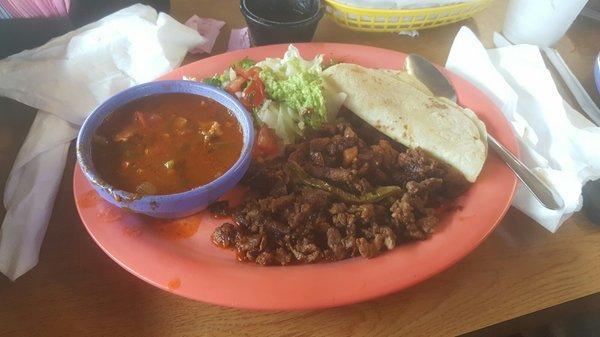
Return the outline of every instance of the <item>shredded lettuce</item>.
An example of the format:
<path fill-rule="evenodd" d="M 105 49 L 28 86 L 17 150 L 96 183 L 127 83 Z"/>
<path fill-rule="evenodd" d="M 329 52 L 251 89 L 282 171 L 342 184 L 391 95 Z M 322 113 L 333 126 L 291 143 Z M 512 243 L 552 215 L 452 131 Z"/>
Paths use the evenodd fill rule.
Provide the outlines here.
<path fill-rule="evenodd" d="M 202 80 L 202 82 L 210 85 L 215 86 L 220 88 L 222 84 L 222 82 L 220 78 L 220 76 L 213 76 L 215 77 L 206 78 Z"/>
<path fill-rule="evenodd" d="M 261 69 L 260 78 L 264 82 L 267 98 L 263 105 L 256 113 L 259 120 L 275 130 L 276 134 L 287 144 L 293 142 L 298 135 L 302 135 L 305 130 L 318 128 L 323 122 L 333 119 L 345 98 L 343 94 L 333 92 L 324 85 L 322 77 L 322 67 L 323 55 L 318 55 L 312 60 L 304 60 L 294 46 L 290 45 L 282 58 L 268 58 L 256 64 Z"/>
<path fill-rule="evenodd" d="M 255 66 L 261 68 L 259 75 L 265 87 L 266 98 L 263 104 L 253 110 L 254 120 L 259 124 L 263 123 L 275 130 L 276 134 L 287 144 L 293 143 L 298 136 L 302 136 L 305 131 L 319 128 L 322 123 L 333 120 L 346 97 L 344 93 L 337 92 L 325 83 L 322 76 L 323 66 L 323 55 L 318 55 L 312 60 L 306 60 L 301 57 L 299 51 L 291 44 L 282 58 L 269 58 L 257 63 L 247 57 L 225 70 L 223 74 L 204 79 L 203 82 L 225 89 L 231 81 L 235 80 L 238 75 L 233 68 L 237 66 L 246 69 Z M 241 98 L 241 93 L 237 92 L 236 96 Z"/>
<path fill-rule="evenodd" d="M 244 69 L 248 69 L 255 65 L 256 63 L 255 61 L 246 57 L 237 63 L 237 65 Z"/>

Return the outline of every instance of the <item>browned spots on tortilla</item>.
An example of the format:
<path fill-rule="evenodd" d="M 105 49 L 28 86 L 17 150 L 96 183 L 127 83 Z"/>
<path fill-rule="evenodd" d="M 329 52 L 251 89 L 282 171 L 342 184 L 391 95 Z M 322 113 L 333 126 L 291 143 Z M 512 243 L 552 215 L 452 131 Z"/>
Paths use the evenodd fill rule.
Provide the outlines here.
<path fill-rule="evenodd" d="M 442 109 L 448 109 L 448 106 L 445 105 L 435 100 L 431 99 L 430 100 L 431 104 L 429 105 L 428 106 L 428 107 Z"/>
<path fill-rule="evenodd" d="M 168 282 L 167 286 L 169 290 L 174 290 L 178 289 L 181 285 L 181 280 L 178 278 L 173 278 Z"/>
<path fill-rule="evenodd" d="M 348 70 L 350 70 L 350 72 L 358 73 L 362 73 L 365 72 L 361 69 L 357 67 L 352 67 Z"/>
<path fill-rule="evenodd" d="M 100 199 L 100 197 L 96 191 L 95 190 L 91 190 L 87 192 L 78 197 L 78 203 L 81 208 L 88 208 L 93 206 L 97 204 Z"/>
<path fill-rule="evenodd" d="M 192 215 L 192 216 L 180 219 L 163 219 L 149 218 L 150 228 L 160 235 L 168 239 L 174 239 L 172 240 L 188 238 L 194 235 L 198 230 L 200 223 L 200 219 L 198 215 Z"/>
<path fill-rule="evenodd" d="M 376 128 L 382 132 L 390 131 L 392 128 L 386 125 L 380 125 L 376 127 Z"/>

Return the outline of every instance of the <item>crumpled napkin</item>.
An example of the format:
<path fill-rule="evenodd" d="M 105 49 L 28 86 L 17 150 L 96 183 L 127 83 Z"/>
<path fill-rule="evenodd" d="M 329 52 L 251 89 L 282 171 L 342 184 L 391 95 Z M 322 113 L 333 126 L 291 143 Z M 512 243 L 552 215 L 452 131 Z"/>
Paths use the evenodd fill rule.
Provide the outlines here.
<path fill-rule="evenodd" d="M 189 51 L 192 53 L 211 53 L 221 28 L 225 25 L 226 22 L 210 18 L 202 18 L 194 15 L 185 22 L 185 25 L 198 31 L 202 36 L 206 38 L 206 41 L 200 45 L 197 46 Z"/>
<path fill-rule="evenodd" d="M 398 35 L 402 35 L 411 37 L 412 38 L 419 37 L 419 31 L 417 30 L 403 30 L 399 32 L 398 31 Z"/>
<path fill-rule="evenodd" d="M 0 231 L 0 271 L 14 280 L 37 264 L 40 249 L 64 167 L 70 141 L 76 137 L 78 129 L 86 117 L 95 107 L 114 94 L 131 86 L 152 80 L 164 73 L 180 65 L 188 50 L 206 41 L 198 32 L 181 24 L 166 14 L 157 12 L 151 7 L 137 4 L 114 13 L 100 20 L 57 38 L 38 48 L 22 52 L 0 61 L 0 94 L 39 109 L 38 113 L 14 164 L 6 185 L 4 202 L 7 212 Z"/>
<path fill-rule="evenodd" d="M 227 51 L 231 51 L 250 48 L 251 44 L 250 39 L 249 27 L 244 27 L 239 29 L 232 29 L 230 33 L 230 39 L 229 39 Z"/>
<path fill-rule="evenodd" d="M 581 188 L 588 181 L 600 178 L 600 128 L 595 126 L 573 109 L 562 99 L 542 58 L 539 48 L 533 45 L 510 45 L 502 43 L 503 47 L 486 50 L 470 29 L 462 27 L 456 37 L 446 63 L 446 68 L 466 79 L 488 95 L 502 111 L 513 127 L 514 132 L 520 143 L 522 161 L 540 177 L 555 188 L 566 204 L 563 209 L 554 211 L 544 208 L 523 185 L 519 184 L 513 205 L 550 231 L 554 233 L 565 220 L 582 206 Z M 501 40 L 498 34 L 494 39 L 499 45 Z"/>

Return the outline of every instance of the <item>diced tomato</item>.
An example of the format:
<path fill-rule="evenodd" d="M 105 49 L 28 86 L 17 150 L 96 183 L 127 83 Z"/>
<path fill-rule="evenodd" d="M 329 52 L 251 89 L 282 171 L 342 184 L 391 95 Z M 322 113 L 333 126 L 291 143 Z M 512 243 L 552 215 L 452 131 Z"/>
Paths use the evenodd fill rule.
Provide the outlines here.
<path fill-rule="evenodd" d="M 261 68 L 255 66 L 248 69 L 245 69 L 239 66 L 234 66 L 234 70 L 236 73 L 237 77 L 226 86 L 225 90 L 232 94 L 242 91 L 241 101 L 243 105 L 250 109 L 261 106 L 266 97 L 264 85 L 259 76 Z"/>
<path fill-rule="evenodd" d="M 251 78 L 256 79 L 260 78 L 259 75 L 261 71 L 261 68 L 259 67 L 253 66 L 255 67 L 251 67 L 248 71 L 250 79 Z"/>
<path fill-rule="evenodd" d="M 246 81 L 246 79 L 240 76 L 237 76 L 233 81 L 229 82 L 229 83 L 225 89 L 228 93 L 234 94 L 237 92 L 241 91 L 241 89 L 243 85 Z"/>
<path fill-rule="evenodd" d="M 249 79 L 249 75 L 247 70 L 242 68 L 243 67 L 238 66 L 234 66 L 234 68 L 233 68 L 235 72 L 238 77 L 241 77 L 245 79 Z"/>
<path fill-rule="evenodd" d="M 253 108 L 261 106 L 265 99 L 265 93 L 264 84 L 258 79 L 252 79 L 242 93 L 241 101 L 243 105 L 249 108 Z"/>
<path fill-rule="evenodd" d="M 239 66 L 235 66 L 237 67 L 234 67 L 234 70 L 238 76 L 240 76 L 246 79 L 259 79 L 259 74 L 261 70 L 261 68 L 255 66 L 248 69 L 245 69 Z"/>
<path fill-rule="evenodd" d="M 262 125 L 259 131 L 255 142 L 253 151 L 254 155 L 259 156 L 273 156 L 279 154 L 283 148 L 283 143 L 281 139 L 275 134 L 274 130 L 270 128 L 265 125 Z"/>
<path fill-rule="evenodd" d="M 162 116 L 156 113 L 150 113 L 148 119 L 149 122 L 152 128 L 159 125 L 164 122 Z"/>

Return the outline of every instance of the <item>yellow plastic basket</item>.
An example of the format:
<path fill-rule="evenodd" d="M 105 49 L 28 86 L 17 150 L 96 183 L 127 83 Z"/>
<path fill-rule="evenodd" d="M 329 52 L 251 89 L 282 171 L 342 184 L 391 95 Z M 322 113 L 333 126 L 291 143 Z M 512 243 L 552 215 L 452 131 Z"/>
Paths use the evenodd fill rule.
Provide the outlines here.
<path fill-rule="evenodd" d="M 353 30 L 371 32 L 397 32 L 405 30 L 417 30 L 435 27 L 460 21 L 468 18 L 481 11 L 490 5 L 493 0 L 478 0 L 464 3 L 428 8 L 392 10 L 390 9 L 374 9 L 355 7 L 346 5 L 334 0 L 324 0 L 326 7 L 326 12 L 328 16 L 338 24 Z"/>

